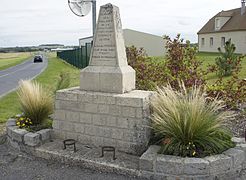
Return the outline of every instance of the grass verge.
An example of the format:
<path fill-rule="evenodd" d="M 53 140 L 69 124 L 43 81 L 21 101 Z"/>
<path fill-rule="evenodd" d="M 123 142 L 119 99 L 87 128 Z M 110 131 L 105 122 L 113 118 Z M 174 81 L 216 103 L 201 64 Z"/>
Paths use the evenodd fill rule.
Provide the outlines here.
<path fill-rule="evenodd" d="M 78 86 L 79 84 L 79 69 L 76 68 L 55 57 L 55 54 L 49 54 L 48 66 L 46 70 L 40 75 L 36 78 L 34 79 L 43 84 L 48 89 L 53 91 L 55 89 L 59 74 L 64 71 L 70 74 L 71 79 L 71 83 L 70 86 Z M 9 94 L 0 99 L 0 123 L 5 123 L 8 118 L 17 114 L 20 113 L 20 105 L 18 101 L 18 97 L 16 93 L 17 92 L 13 92 Z"/>
<path fill-rule="evenodd" d="M 11 67 L 21 63 L 30 58 L 33 55 L 29 52 L 25 52 L 23 53 L 0 53 L 0 70 L 3 70 Z"/>

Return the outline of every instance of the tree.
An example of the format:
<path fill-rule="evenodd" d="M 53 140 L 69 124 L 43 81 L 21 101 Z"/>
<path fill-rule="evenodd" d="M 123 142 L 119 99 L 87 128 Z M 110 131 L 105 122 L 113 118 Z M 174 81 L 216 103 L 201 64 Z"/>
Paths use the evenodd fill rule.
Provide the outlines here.
<path fill-rule="evenodd" d="M 232 40 L 230 38 L 225 44 L 224 48 L 224 52 L 220 49 L 222 48 L 218 48 L 219 54 L 220 52 L 220 57 L 217 57 L 216 59 L 217 73 L 219 77 L 229 76 L 232 75 L 233 70 L 235 70 L 237 66 L 240 62 L 242 60 L 240 60 L 241 58 L 236 55 L 235 52 L 236 48 L 234 44 L 230 41 Z"/>

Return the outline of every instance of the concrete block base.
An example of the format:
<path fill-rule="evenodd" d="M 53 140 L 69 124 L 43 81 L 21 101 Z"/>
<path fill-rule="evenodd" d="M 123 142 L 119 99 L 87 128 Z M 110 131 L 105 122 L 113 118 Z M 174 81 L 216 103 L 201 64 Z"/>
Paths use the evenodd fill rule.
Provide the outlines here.
<path fill-rule="evenodd" d="M 58 91 L 56 95 L 55 116 L 53 123 L 54 137 L 65 139 L 72 138 L 84 144 L 97 147 L 106 146 L 113 146 L 121 151 L 134 154 L 140 154 L 144 152 L 147 147 L 150 135 L 150 127 L 149 129 L 150 122 L 149 117 L 150 113 L 149 106 L 149 99 L 152 94 L 152 92 L 138 90 L 123 94 L 107 93 L 87 91 L 83 91 L 78 88 L 69 89 Z"/>

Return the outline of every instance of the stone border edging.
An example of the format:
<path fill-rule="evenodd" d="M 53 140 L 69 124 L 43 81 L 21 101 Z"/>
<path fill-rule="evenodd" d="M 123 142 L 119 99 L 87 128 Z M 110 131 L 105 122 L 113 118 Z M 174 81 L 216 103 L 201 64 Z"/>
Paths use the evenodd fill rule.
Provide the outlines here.
<path fill-rule="evenodd" d="M 7 138 L 10 145 L 18 149 L 22 146 L 36 147 L 50 140 L 51 138 L 51 129 L 43 129 L 34 133 L 28 131 L 24 129 L 20 129 L 17 125 L 16 127 L 16 119 L 12 118 L 10 118 L 6 123 Z"/>
<path fill-rule="evenodd" d="M 15 148 L 38 157 L 46 159 L 52 159 L 56 161 L 82 166 L 88 168 L 97 169 L 106 172 L 114 172 L 120 174 L 141 177 L 151 179 L 187 179 L 185 180 L 198 179 L 214 180 L 223 179 L 234 179 L 240 176 L 241 171 L 246 168 L 246 144 L 244 139 L 240 138 L 233 138 L 232 140 L 236 143 L 236 147 L 228 150 L 218 155 L 210 156 L 203 158 L 187 158 L 158 154 L 160 147 L 155 145 L 149 147 L 147 151 L 139 158 L 139 168 L 134 169 L 122 167 L 87 159 L 82 157 L 78 158 L 66 156 L 63 156 L 52 151 L 47 152 L 38 147 L 51 139 L 52 133 L 52 129 L 46 129 L 33 133 L 27 131 L 16 126 L 16 119 L 9 119 L 6 124 L 7 134 L 7 140 L 10 145 Z"/>
<path fill-rule="evenodd" d="M 236 143 L 236 147 L 228 150 L 218 155 L 209 156 L 204 158 L 185 158 L 174 156 L 158 154 L 160 147 L 155 145 L 149 147 L 147 151 L 140 157 L 139 166 L 140 171 L 147 176 L 154 178 L 168 178 L 166 177 L 177 179 L 212 179 L 232 179 L 240 175 L 241 171 L 246 168 L 246 144 L 244 139 L 236 138 L 231 139 Z"/>

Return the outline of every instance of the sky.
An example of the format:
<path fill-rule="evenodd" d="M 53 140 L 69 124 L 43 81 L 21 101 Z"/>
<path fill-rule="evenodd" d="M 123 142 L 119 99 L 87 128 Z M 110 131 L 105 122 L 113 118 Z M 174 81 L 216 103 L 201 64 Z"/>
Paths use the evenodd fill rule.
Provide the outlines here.
<path fill-rule="evenodd" d="M 30 46 L 51 43 L 69 45 L 78 45 L 78 39 L 92 35 L 92 16 L 90 12 L 86 17 L 78 17 L 72 13 L 68 6 L 67 0 L 1 0 L 0 9 L 0 47 Z M 97 11 L 99 11 L 100 6 L 109 3 L 109 2 L 119 7 L 120 11 L 123 28 L 131 29 L 161 36 L 166 35 L 173 37 L 180 32 L 182 37 L 191 41 L 192 42 L 197 42 L 197 33 L 207 21 L 220 11 L 241 7 L 241 0 L 156 0 L 151 0 L 147 1 L 141 0 L 97 0 Z"/>

